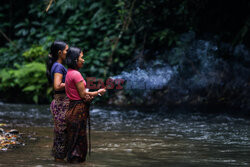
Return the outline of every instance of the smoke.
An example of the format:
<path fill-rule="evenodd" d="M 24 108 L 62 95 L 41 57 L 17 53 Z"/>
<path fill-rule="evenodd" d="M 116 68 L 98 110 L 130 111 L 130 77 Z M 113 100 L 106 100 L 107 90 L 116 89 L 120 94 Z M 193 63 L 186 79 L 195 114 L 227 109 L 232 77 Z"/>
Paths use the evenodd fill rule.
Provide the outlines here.
<path fill-rule="evenodd" d="M 161 100 L 166 102 L 166 98 L 170 102 L 174 103 L 177 101 L 190 101 L 201 95 L 209 100 L 210 96 L 218 99 L 230 95 L 234 98 L 233 90 L 244 98 L 248 96 L 249 88 L 249 75 L 250 71 L 249 67 L 250 59 L 249 52 L 246 47 L 242 45 L 234 46 L 214 40 L 197 40 L 194 33 L 186 33 L 181 37 L 178 45 L 170 50 L 166 50 L 158 59 L 147 62 L 142 58 L 137 60 L 129 71 L 124 71 L 119 75 L 112 77 L 114 79 L 125 79 L 125 90 L 133 90 L 132 98 L 143 97 L 145 103 L 145 97 L 150 100 L 156 98 L 151 92 L 154 93 L 154 90 L 168 89 L 167 93 L 163 93 Z M 135 94 L 138 92 L 142 92 L 144 93 Z"/>
<path fill-rule="evenodd" d="M 163 63 L 159 62 L 158 61 L 156 66 L 152 65 L 150 65 L 154 62 L 150 62 L 146 64 L 146 68 L 143 69 L 138 67 L 129 72 L 122 72 L 120 75 L 112 77 L 114 79 L 123 79 L 127 82 L 126 83 L 125 89 L 139 89 L 148 90 L 157 89 L 161 89 L 166 85 L 167 85 L 174 73 L 171 67 Z M 156 62 L 153 63 L 156 64 Z"/>

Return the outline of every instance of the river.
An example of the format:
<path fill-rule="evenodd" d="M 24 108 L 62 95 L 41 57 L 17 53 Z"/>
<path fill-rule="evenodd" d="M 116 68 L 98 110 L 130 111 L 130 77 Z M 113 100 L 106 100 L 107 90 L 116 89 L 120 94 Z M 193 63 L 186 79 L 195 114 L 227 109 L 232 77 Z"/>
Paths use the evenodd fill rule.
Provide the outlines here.
<path fill-rule="evenodd" d="M 92 140 L 92 150 L 91 157 L 87 156 L 87 160 L 83 165 L 88 166 L 161 166 L 246 166 L 250 166 L 250 120 L 248 119 L 229 116 L 225 114 L 212 114 L 186 111 L 173 111 L 167 110 L 164 112 L 151 112 L 148 108 L 146 111 L 131 109 L 91 106 Z M 64 163 L 55 163 L 50 153 L 53 137 L 53 123 L 48 105 L 35 105 L 13 104 L 0 103 L 0 123 L 7 125 L 4 129 L 16 128 L 21 133 L 33 136 L 26 141 L 24 146 L 20 146 L 16 148 L 0 152 L 0 166 L 67 166 L 70 164 Z M 73 165 L 77 167 L 82 165 Z"/>

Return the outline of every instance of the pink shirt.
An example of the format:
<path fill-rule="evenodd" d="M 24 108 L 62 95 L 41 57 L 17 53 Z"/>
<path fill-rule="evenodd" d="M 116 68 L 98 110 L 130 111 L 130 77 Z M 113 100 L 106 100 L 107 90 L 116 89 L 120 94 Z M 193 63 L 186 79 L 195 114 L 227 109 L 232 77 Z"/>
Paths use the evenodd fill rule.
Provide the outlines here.
<path fill-rule="evenodd" d="M 67 95 L 70 100 L 81 100 L 81 99 L 77 90 L 76 83 L 81 82 L 79 81 L 83 81 L 83 82 L 86 88 L 86 82 L 79 71 L 72 69 L 69 68 L 66 75 L 65 84 L 65 90 Z"/>

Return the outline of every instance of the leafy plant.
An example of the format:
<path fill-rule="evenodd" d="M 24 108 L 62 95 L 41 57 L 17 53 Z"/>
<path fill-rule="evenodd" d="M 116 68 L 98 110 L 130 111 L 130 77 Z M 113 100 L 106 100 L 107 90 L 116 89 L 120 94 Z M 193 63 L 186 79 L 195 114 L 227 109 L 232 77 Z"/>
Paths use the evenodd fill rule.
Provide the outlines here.
<path fill-rule="evenodd" d="M 25 58 L 23 65 L 15 64 L 15 69 L 6 68 L 1 70 L 0 73 L 0 83 L 1 81 L 0 90 L 2 92 L 13 92 L 16 88 L 20 89 L 22 94 L 25 98 L 23 99 L 29 100 L 27 101 L 33 100 L 33 102 L 38 103 L 40 99 L 40 101 L 47 99 L 51 91 L 51 88 L 48 88 L 48 82 L 46 76 L 46 67 L 44 61 L 42 61 L 48 53 L 40 46 L 36 46 L 38 47 L 33 47 L 29 50 L 23 53 L 23 55 Z"/>
<path fill-rule="evenodd" d="M 224 40 L 234 44 L 243 43 L 249 45 L 249 30 L 248 1 L 241 1 L 237 3 L 216 3 L 206 0 L 201 1 L 195 0 L 177 0 L 173 1 L 167 0 L 125 0 L 113 0 L 101 1 L 79 0 L 57 0 L 52 3 L 48 11 L 45 11 L 50 0 L 27 0 L 25 4 L 21 1 L 9 1 L 5 0 L 0 7 L 0 28 L 1 32 L 0 37 L 0 66 L 1 72 L 0 81 L 1 93 L 5 90 L 12 89 L 22 94 L 32 93 L 39 95 L 33 99 L 39 102 L 42 97 L 49 100 L 50 97 L 44 94 L 44 90 L 39 87 L 25 88 L 29 85 L 20 85 L 14 82 L 14 80 L 23 80 L 14 74 L 18 71 L 25 73 L 25 77 L 31 79 L 33 74 L 28 68 L 35 70 L 33 67 L 36 65 L 41 70 L 35 72 L 43 74 L 43 69 L 39 66 L 44 63 L 51 43 L 55 40 L 62 40 L 66 42 L 71 46 L 77 46 L 84 50 L 85 65 L 81 72 L 87 77 L 94 77 L 105 78 L 119 74 L 132 63 L 137 60 L 139 56 L 148 59 L 154 59 L 159 55 L 163 55 L 161 58 L 169 61 L 170 65 L 175 65 L 181 62 L 183 58 L 181 54 L 176 54 L 173 56 L 165 54 L 165 51 L 180 44 L 180 35 L 186 32 L 192 31 L 201 36 L 208 32 L 215 32 L 219 40 Z M 42 78 L 37 78 L 33 76 L 33 79 L 43 79 L 44 83 L 32 83 L 45 86 L 45 75 L 41 75 Z M 227 10 L 235 14 L 225 15 Z M 21 70 L 22 68 L 28 70 L 27 73 Z M 204 21 L 209 21 L 209 23 L 204 24 Z M 34 62 L 41 64 L 34 64 Z"/>

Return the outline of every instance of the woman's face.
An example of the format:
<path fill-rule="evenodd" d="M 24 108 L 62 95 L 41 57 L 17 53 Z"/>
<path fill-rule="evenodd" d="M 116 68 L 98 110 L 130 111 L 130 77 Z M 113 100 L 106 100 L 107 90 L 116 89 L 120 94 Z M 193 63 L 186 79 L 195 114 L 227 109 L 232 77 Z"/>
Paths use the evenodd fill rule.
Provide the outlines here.
<path fill-rule="evenodd" d="M 69 45 L 66 45 L 64 50 L 62 51 L 60 57 L 61 55 L 62 60 L 65 60 L 66 59 L 66 55 L 69 47 L 67 46 Z"/>
<path fill-rule="evenodd" d="M 85 60 L 83 58 L 83 52 L 81 52 L 79 58 L 78 56 L 77 66 L 78 68 L 82 68 Z"/>

